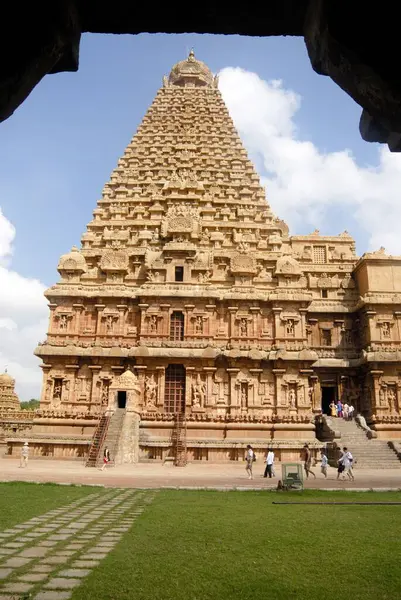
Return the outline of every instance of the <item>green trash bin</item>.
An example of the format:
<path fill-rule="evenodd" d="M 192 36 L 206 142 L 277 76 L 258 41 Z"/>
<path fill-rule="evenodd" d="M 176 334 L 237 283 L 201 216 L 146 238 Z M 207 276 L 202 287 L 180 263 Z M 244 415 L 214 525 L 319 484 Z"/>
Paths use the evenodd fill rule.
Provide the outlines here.
<path fill-rule="evenodd" d="M 303 490 L 303 468 L 301 463 L 282 463 L 282 479 L 283 487 L 288 490 Z"/>

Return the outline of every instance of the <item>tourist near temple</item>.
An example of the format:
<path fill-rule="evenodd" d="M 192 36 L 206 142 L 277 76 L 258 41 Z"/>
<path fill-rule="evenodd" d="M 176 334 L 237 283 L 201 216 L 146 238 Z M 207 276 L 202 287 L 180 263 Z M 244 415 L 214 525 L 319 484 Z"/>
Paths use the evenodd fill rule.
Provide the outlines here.
<path fill-rule="evenodd" d="M 383 249 L 356 257 L 354 240 L 347 232 L 332 236 L 290 234 L 287 225 L 272 212 L 258 176 L 237 133 L 218 88 L 218 79 L 193 53 L 173 67 L 108 181 L 78 248 L 62 256 L 58 265 L 60 280 L 45 293 L 51 311 L 47 338 L 34 352 L 42 360 L 43 382 L 39 412 L 32 414 L 30 427 L 4 433 L 9 454 L 27 438 L 34 455 L 85 459 L 92 440 L 90 462 L 94 464 L 106 440 L 116 462 L 172 459 L 178 464 L 198 460 L 221 461 L 242 460 L 248 442 L 258 451 L 271 445 L 280 460 L 298 460 L 305 441 L 317 450 L 321 445 L 315 434 L 332 402 L 340 399 L 354 405 L 380 440 L 394 440 L 401 437 L 401 257 L 387 256 Z"/>

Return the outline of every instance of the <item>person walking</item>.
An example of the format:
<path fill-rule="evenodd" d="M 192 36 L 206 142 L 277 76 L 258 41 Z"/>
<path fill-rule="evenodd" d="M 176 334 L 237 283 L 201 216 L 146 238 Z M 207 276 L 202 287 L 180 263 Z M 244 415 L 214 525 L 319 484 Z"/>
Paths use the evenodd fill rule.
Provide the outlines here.
<path fill-rule="evenodd" d="M 353 467 L 353 463 L 354 461 L 352 453 L 346 448 L 348 447 L 344 447 L 343 450 L 343 456 L 344 472 L 348 477 L 351 481 L 354 481 Z M 345 476 L 344 474 L 344 478 L 345 480 Z"/>
<path fill-rule="evenodd" d="M 343 416 L 344 420 L 348 420 L 349 412 L 349 405 L 346 403 L 344 403 L 343 408 Z"/>
<path fill-rule="evenodd" d="M 248 479 L 253 479 L 253 463 L 256 459 L 256 457 L 251 445 L 247 445 L 247 450 L 245 459 L 246 461 L 246 471 L 248 474 Z"/>
<path fill-rule="evenodd" d="M 271 447 L 268 451 L 266 459 L 266 466 L 264 474 L 265 479 L 268 475 L 271 479 L 273 475 L 274 477 L 274 453 Z"/>
<path fill-rule="evenodd" d="M 315 479 L 316 477 L 315 473 L 311 470 L 312 460 L 312 456 L 308 444 L 304 444 L 304 468 L 307 480 L 309 478 L 309 474 L 312 474 Z"/>
<path fill-rule="evenodd" d="M 100 470 L 103 471 L 106 467 L 107 465 L 110 461 L 110 452 L 107 446 L 105 446 L 103 454 L 103 464 Z"/>
<path fill-rule="evenodd" d="M 337 480 L 341 479 L 340 478 L 341 475 L 342 477 L 342 479 L 345 480 L 345 476 L 344 472 L 345 468 L 344 463 L 345 455 L 344 451 L 342 451 L 340 450 L 341 453 L 339 458 L 338 461 L 337 476 Z"/>
<path fill-rule="evenodd" d="M 19 468 L 27 467 L 28 463 L 29 451 L 29 447 L 28 442 L 25 442 L 22 447 L 21 449 L 21 453 L 20 462 Z"/>
<path fill-rule="evenodd" d="M 328 463 L 328 459 L 324 449 L 322 449 L 321 454 L 321 472 L 324 476 L 326 479 L 327 477 Z"/>

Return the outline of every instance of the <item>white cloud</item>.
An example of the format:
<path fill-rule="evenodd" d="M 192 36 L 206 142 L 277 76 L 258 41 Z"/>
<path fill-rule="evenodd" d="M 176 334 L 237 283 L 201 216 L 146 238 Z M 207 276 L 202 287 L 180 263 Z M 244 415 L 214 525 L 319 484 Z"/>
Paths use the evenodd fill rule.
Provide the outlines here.
<path fill-rule="evenodd" d="M 15 236 L 15 229 L 0 210 L 0 373 L 7 367 L 8 371 L 16 380 L 16 390 L 22 400 L 40 396 L 41 372 L 39 365 L 39 360 L 33 356 L 33 351 L 38 342 L 44 338 L 47 327 L 48 313 L 46 301 L 43 295 L 45 287 L 42 283 L 34 279 L 25 278 L 9 268 L 12 252 L 12 246 Z"/>
<path fill-rule="evenodd" d="M 263 183 L 266 187 L 268 200 L 276 214 L 287 221 L 293 233 L 309 224 L 313 228 L 327 227 L 334 211 L 342 217 L 336 220 L 339 227 L 338 234 L 345 229 L 345 224 L 352 216 L 367 234 L 370 249 L 385 246 L 388 252 L 401 255 L 401 237 L 398 233 L 398 225 L 401 221 L 401 155 L 391 153 L 383 146 L 378 151 L 378 163 L 376 168 L 359 167 L 350 151 L 332 152 L 322 152 L 312 142 L 298 139 L 295 118 L 302 99 L 291 90 L 286 90 L 281 81 L 264 81 L 254 73 L 231 67 L 223 69 L 220 75 L 220 89 L 240 135 L 252 158 L 256 159 Z"/>

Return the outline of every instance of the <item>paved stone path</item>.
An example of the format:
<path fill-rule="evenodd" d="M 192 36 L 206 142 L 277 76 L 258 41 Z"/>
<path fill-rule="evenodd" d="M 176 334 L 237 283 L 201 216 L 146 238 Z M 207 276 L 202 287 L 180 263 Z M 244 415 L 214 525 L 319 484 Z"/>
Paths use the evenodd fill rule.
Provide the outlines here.
<path fill-rule="evenodd" d="M 95 493 L 8 529 L 0 533 L 0 600 L 15 600 L 28 594 L 34 600 L 66 600 L 71 597 L 74 588 L 80 585 L 83 578 L 88 576 L 93 568 L 103 560 L 131 527 L 136 519 L 143 511 L 146 504 L 152 502 L 155 492 L 114 489 L 104 493 Z"/>

